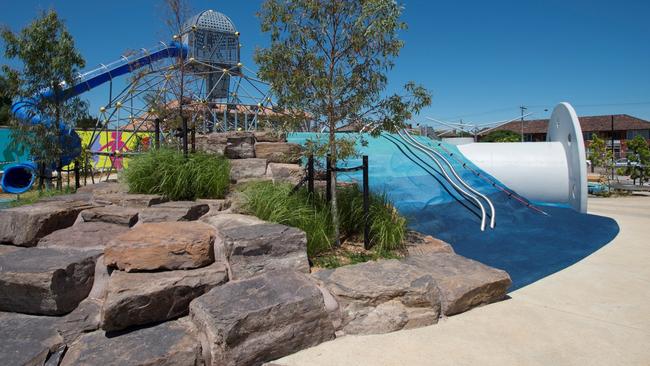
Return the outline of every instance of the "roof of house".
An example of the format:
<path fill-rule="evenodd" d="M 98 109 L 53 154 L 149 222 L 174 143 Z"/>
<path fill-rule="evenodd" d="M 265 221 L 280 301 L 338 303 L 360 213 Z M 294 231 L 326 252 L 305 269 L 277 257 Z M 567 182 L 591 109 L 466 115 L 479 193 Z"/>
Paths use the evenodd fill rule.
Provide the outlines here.
<path fill-rule="evenodd" d="M 602 115 L 600 116 L 587 116 L 579 117 L 580 124 L 583 132 L 611 131 L 611 115 Z M 625 114 L 614 115 L 614 130 L 629 130 L 650 129 L 650 122 L 642 119 Z M 543 119 L 541 120 L 530 120 L 524 121 L 524 134 L 536 134 L 547 133 L 549 119 Z M 513 121 L 490 130 L 486 133 L 496 130 L 508 130 L 519 133 L 521 132 L 522 125 L 521 121 Z M 485 132 L 480 134 L 486 134 Z"/>

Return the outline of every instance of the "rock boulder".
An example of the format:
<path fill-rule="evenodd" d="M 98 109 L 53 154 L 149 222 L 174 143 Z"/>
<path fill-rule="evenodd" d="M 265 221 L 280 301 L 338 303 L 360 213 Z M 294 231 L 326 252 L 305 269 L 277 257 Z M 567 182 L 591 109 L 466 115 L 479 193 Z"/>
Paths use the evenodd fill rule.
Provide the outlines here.
<path fill-rule="evenodd" d="M 256 157 L 265 159 L 269 162 L 276 163 L 296 163 L 300 161 L 302 150 L 301 146 L 298 144 L 282 142 L 258 142 L 255 146 L 255 153 Z"/>
<path fill-rule="evenodd" d="M 108 244 L 105 250 L 106 265 L 130 272 L 139 271 L 190 269 L 206 266 L 214 262 L 213 246 L 216 240 L 222 240 L 217 231 L 209 225 L 199 222 L 166 222 L 162 223 L 147 223 L 141 224 L 118 236 Z"/>
<path fill-rule="evenodd" d="M 159 195 L 147 194 L 138 194 L 116 193 L 101 193 L 95 192 L 93 196 L 94 198 L 94 202 L 98 204 L 109 205 L 111 204 L 124 207 L 133 207 L 138 208 L 149 207 L 153 205 L 162 203 L 168 200 Z"/>
<path fill-rule="evenodd" d="M 231 160 L 231 179 L 236 181 L 248 179 L 258 179 L 265 178 L 267 169 L 267 163 L 266 159 L 238 159 L 234 160 Z"/>
<path fill-rule="evenodd" d="M 267 169 L 267 176 L 275 183 L 280 182 L 284 182 L 289 183 L 294 185 L 298 183 L 302 179 L 305 174 L 304 168 L 296 164 L 273 163 L 269 163 Z"/>
<path fill-rule="evenodd" d="M 82 211 L 81 216 L 84 222 L 102 222 L 121 225 L 129 227 L 133 226 L 138 220 L 138 210 L 134 208 L 124 207 L 112 205 L 100 207 Z"/>
<path fill-rule="evenodd" d="M 108 242 L 120 234 L 129 230 L 128 226 L 121 225 L 103 222 L 80 222 L 68 228 L 56 231 L 39 240 L 38 247 L 49 248 L 89 250 L 99 250 L 103 251 Z"/>
<path fill-rule="evenodd" d="M 363 334 L 384 333 L 398 330 L 424 326 L 436 323 L 440 314 L 440 298 L 435 282 L 432 277 L 425 272 L 396 260 L 381 260 L 340 267 L 335 269 L 319 271 L 313 274 L 313 278 L 333 295 L 339 305 L 338 311 L 331 314 L 332 320 L 339 330 L 346 334 Z"/>
<path fill-rule="evenodd" d="M 177 221 L 192 221 L 196 220 L 207 213 L 210 209 L 209 204 L 190 201 L 172 201 L 145 208 L 140 210 L 140 222 L 154 222 Z"/>
<path fill-rule="evenodd" d="M 253 136 L 234 136 L 227 138 L 227 142 L 225 150 L 225 156 L 231 159 L 244 159 L 255 158 L 255 140 Z"/>
<path fill-rule="evenodd" d="M 452 253 L 432 253 L 427 255 L 407 257 L 404 262 L 426 272 L 434 278 L 441 293 L 442 305 L 442 310 L 445 315 L 454 315 L 469 310 L 474 307 L 501 300 L 506 296 L 506 291 L 512 282 L 509 275 L 504 271 L 490 267 L 479 262 Z"/>
<path fill-rule="evenodd" d="M 266 361 L 273 360 L 334 338 L 334 330 L 328 318 L 321 293 L 315 284 L 304 275 L 293 272 L 273 272 L 240 281 L 231 282 L 213 289 L 190 304 L 190 317 L 197 326 L 205 360 L 208 365 L 240 366 L 259 365 Z"/>
<path fill-rule="evenodd" d="M 100 251 L 87 251 L 63 250 L 48 248 L 23 248 L 0 256 L 0 310 L 32 314 L 47 315 L 60 315 L 72 311 L 89 293 L 93 284 L 96 257 L 100 255 Z"/>
<path fill-rule="evenodd" d="M 0 313 L 0 360 L 3 365 L 19 365 L 40 366 L 44 364 L 49 354 L 60 348 L 64 341 L 63 339 L 57 332 L 54 325 L 57 321 L 57 317 L 52 317 L 36 316 L 12 313 Z"/>

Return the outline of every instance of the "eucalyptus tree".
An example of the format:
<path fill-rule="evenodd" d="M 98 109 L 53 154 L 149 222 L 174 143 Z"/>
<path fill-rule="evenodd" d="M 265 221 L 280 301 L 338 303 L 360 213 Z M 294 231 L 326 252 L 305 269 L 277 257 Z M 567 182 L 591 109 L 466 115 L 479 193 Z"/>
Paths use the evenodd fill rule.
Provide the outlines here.
<path fill-rule="evenodd" d="M 79 70 L 85 66 L 85 61 L 76 48 L 73 37 L 68 31 L 63 21 L 53 9 L 43 13 L 17 34 L 6 27 L 2 29 L 1 36 L 5 44 L 4 52 L 7 59 L 16 59 L 20 68 L 13 68 L 4 64 L 2 68 L 8 83 L 15 86 L 11 98 L 28 98 L 33 102 L 36 114 L 40 115 L 42 119 L 51 121 L 51 123 L 30 124 L 19 120 L 12 123 L 12 138 L 17 145 L 28 147 L 35 162 L 39 165 L 40 175 L 39 187 L 43 187 L 43 173 L 52 166 L 59 171 L 57 185 L 61 189 L 61 158 L 64 151 L 61 126 L 72 128 L 74 122 L 87 114 L 87 103 L 77 98 L 65 98 L 66 85 L 72 85 Z M 45 93 L 47 97 L 36 97 Z"/>
<path fill-rule="evenodd" d="M 355 154 L 354 139 L 336 138 L 336 129 L 344 125 L 357 125 L 374 134 L 399 129 L 416 113 L 431 103 L 431 96 L 426 89 L 411 82 L 406 85 L 403 93 L 389 95 L 385 93 L 388 82 L 387 75 L 404 44 L 399 38 L 399 33 L 408 27 L 400 18 L 404 7 L 393 0 L 266 0 L 258 14 L 263 32 L 270 34 L 270 46 L 256 50 L 255 59 L 259 66 L 259 76 L 270 83 L 280 109 L 293 116 L 293 127 L 308 125 L 313 130 L 321 131 L 328 130 L 327 142 L 313 142 L 312 151 L 322 154 L 328 153 L 333 164 Z M 331 175 L 332 209 L 336 242 L 338 245 L 338 222 L 336 192 L 336 171 Z"/>

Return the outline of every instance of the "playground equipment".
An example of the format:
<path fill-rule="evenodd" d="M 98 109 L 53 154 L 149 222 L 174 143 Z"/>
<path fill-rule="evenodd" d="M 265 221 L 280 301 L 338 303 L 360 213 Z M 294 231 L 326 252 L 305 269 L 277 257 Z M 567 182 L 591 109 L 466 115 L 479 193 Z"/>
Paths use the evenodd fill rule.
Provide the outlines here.
<path fill-rule="evenodd" d="M 173 37 L 173 41 L 124 55 L 118 60 L 77 76 L 71 86 L 61 82 L 63 92 L 60 98 L 69 99 L 107 83 L 110 85 L 108 103 L 100 109 L 99 120 L 89 144 L 91 154 L 100 155 L 112 162 L 118 157 L 128 153 L 128 140 L 137 134 L 130 134 L 126 142 L 122 140 L 122 132 L 152 131 L 152 126 L 161 113 L 160 108 L 172 108 L 179 103 L 180 96 L 191 126 L 203 131 L 249 129 L 256 129 L 260 120 L 273 114 L 267 85 L 248 74 L 255 74 L 240 62 L 240 35 L 233 23 L 226 15 L 208 9 L 191 18 L 184 24 L 182 33 Z M 19 194 L 31 189 L 37 174 L 37 167 L 33 161 L 14 163 L 6 167 L 0 183 L 4 192 Z M 54 98 L 52 90 L 48 89 L 29 99 L 14 102 L 12 112 L 16 118 L 28 124 L 43 124 L 50 126 L 52 121 L 38 115 L 36 108 L 37 100 L 45 98 Z M 59 142 L 64 148 L 62 160 L 63 166 L 70 164 L 79 156 L 81 149 L 80 137 L 64 122 L 59 127 L 61 138 Z M 128 73 L 132 76 L 123 89 L 114 93 L 114 81 Z M 115 137 L 111 144 L 99 144 L 100 132 L 109 132 Z M 173 131 L 169 128 L 165 133 L 171 135 Z"/>

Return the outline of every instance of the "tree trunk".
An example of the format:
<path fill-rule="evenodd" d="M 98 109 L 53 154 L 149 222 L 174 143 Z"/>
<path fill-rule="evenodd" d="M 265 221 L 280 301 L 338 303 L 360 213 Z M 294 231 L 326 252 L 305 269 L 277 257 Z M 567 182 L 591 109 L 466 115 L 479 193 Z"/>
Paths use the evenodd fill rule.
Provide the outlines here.
<path fill-rule="evenodd" d="M 338 215 L 337 194 L 336 188 L 337 186 L 337 171 L 336 173 L 337 160 L 335 134 L 335 128 L 330 127 L 330 134 L 329 138 L 330 144 L 331 166 L 330 188 L 331 196 L 331 210 L 332 222 L 334 230 L 334 244 L 336 247 L 340 246 L 339 231 L 339 219 Z"/>

